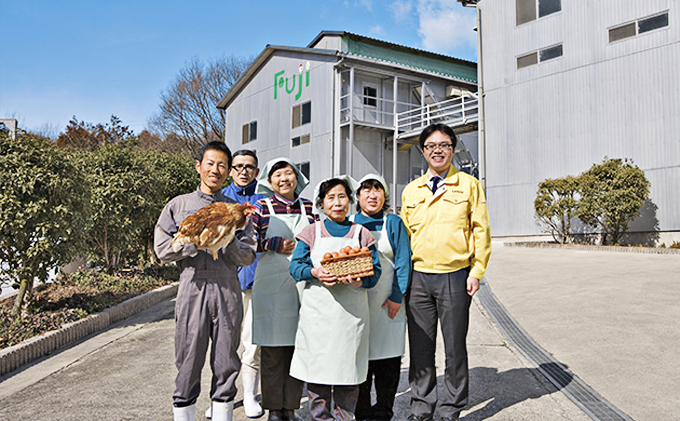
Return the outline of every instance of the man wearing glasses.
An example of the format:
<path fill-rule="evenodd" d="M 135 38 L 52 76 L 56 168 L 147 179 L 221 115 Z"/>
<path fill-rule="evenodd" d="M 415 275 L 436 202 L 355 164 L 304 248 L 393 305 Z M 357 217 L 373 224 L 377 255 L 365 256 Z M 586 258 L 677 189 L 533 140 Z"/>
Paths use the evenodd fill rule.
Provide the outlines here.
<path fill-rule="evenodd" d="M 434 124 L 425 128 L 419 137 L 420 147 L 428 166 L 427 173 L 408 184 L 403 191 L 401 214 L 411 240 L 413 268 L 412 282 L 406 297 L 406 306 L 410 352 L 411 413 L 407 420 L 416 421 L 433 421 L 436 404 L 440 402 L 439 412 L 441 421 L 453 421 L 458 419 L 468 400 L 468 369 L 466 339 L 469 321 L 469 306 L 488 265 L 491 252 L 490 225 L 485 196 L 481 183 L 475 178 L 456 169 L 451 163 L 458 139 L 452 129 L 444 124 Z M 438 397 L 435 357 L 437 325 L 440 320 L 445 348 L 445 387 Z"/>
<path fill-rule="evenodd" d="M 251 296 L 257 260 L 252 265 L 241 268 L 238 275 L 242 291 L 244 315 L 241 338 L 244 349 L 241 360 L 242 364 L 241 373 L 244 392 L 243 404 L 246 416 L 250 418 L 256 418 L 262 415 L 263 411 L 256 397 L 258 391 L 260 358 L 260 351 L 258 346 L 252 344 L 252 323 Z M 244 149 L 236 151 L 233 155 L 232 166 L 229 173 L 232 179 L 232 183 L 221 191 L 224 195 L 242 204 L 247 202 L 252 205 L 265 196 L 255 193 L 257 183 L 256 178 L 259 174 L 257 154 L 251 150 Z"/>

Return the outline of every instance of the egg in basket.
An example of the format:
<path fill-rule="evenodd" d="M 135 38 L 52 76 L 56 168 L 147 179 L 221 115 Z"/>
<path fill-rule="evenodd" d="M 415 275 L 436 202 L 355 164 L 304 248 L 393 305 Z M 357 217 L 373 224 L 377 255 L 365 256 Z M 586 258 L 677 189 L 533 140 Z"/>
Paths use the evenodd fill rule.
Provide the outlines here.
<path fill-rule="evenodd" d="M 371 251 L 366 247 L 361 248 L 357 246 L 353 247 L 347 246 L 338 251 L 326 253 L 320 263 L 325 268 L 330 272 L 334 274 L 339 278 L 348 276 L 354 279 L 374 275 Z"/>

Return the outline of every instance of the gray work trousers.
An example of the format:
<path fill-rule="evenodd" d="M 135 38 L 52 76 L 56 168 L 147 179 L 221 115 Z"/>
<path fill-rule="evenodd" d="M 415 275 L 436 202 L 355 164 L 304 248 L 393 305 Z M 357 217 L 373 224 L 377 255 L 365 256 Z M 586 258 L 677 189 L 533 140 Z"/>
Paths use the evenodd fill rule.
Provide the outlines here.
<path fill-rule="evenodd" d="M 195 403 L 200 393 L 200 375 L 205 362 L 209 341 L 211 340 L 210 364 L 212 369 L 211 400 L 225 402 L 234 400 L 237 392 L 235 381 L 240 370 L 241 363 L 237 353 L 240 341 L 240 335 L 243 312 L 240 284 L 235 276 L 229 279 L 212 277 L 216 271 L 197 271 L 192 279 L 182 279 L 179 286 L 175 309 L 176 328 L 175 335 L 175 353 L 178 372 L 176 379 L 176 389 L 173 396 L 174 405 L 178 407 L 188 406 Z"/>
<path fill-rule="evenodd" d="M 468 403 L 468 362 L 466 345 L 471 299 L 467 292 L 467 280 L 469 268 L 454 272 L 439 274 L 432 274 L 413 271 L 412 281 L 406 300 L 406 307 L 410 352 L 410 361 L 409 378 L 411 389 L 411 414 L 433 417 L 438 398 L 435 359 L 437 328 L 438 320 L 441 324 L 445 350 L 445 387 L 439 397 L 440 407 L 438 411 L 441 417 L 449 417 L 455 419 Z"/>

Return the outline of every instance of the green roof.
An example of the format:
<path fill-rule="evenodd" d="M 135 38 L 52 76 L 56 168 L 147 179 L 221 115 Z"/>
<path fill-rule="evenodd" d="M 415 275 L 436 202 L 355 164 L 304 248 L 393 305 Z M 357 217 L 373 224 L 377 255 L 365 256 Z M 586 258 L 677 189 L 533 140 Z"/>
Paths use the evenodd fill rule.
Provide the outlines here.
<path fill-rule="evenodd" d="M 390 62 L 399 64 L 476 83 L 477 79 L 477 64 L 473 62 L 390 43 L 345 32 L 342 34 L 341 51 L 344 53 Z"/>

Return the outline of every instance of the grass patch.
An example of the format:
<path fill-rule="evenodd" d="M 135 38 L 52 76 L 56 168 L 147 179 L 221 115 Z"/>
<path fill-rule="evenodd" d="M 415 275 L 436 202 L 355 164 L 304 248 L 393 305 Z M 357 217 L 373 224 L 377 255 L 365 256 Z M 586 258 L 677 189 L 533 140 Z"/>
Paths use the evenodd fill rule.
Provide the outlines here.
<path fill-rule="evenodd" d="M 121 303 L 126 300 L 179 280 L 179 272 L 175 265 L 149 267 L 145 270 L 133 269 L 124 269 L 112 275 L 97 269 L 82 270 L 68 275 L 61 275 L 52 283 L 48 283 L 45 288 L 35 292 L 33 298 L 23 306 L 21 318 L 11 316 L 11 311 L 15 300 L 9 299 L 0 303 L 0 349 L 17 344 L 27 339 L 61 327 L 65 324 L 73 322 Z"/>

